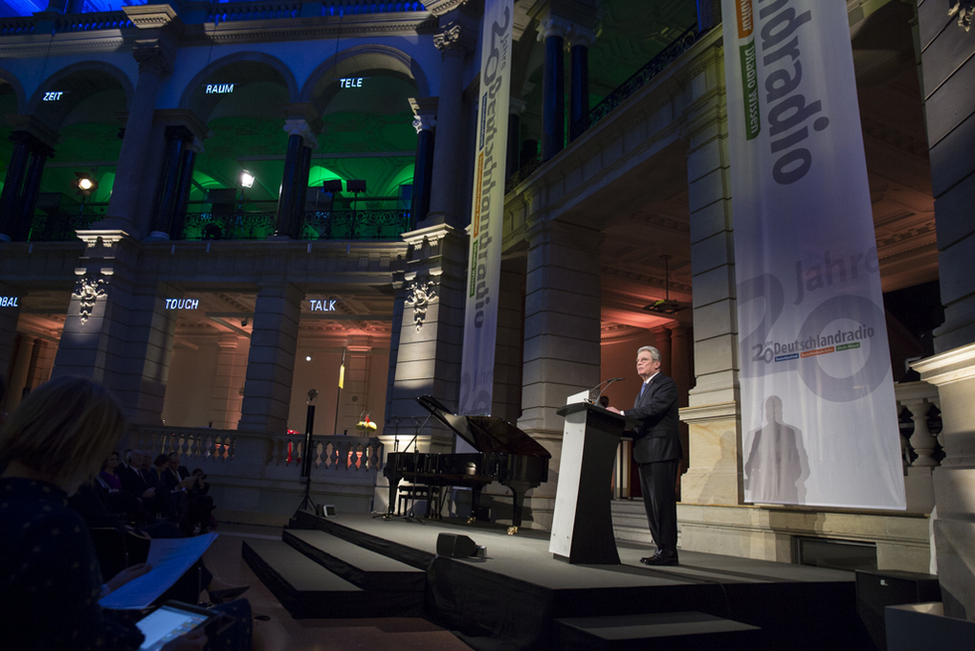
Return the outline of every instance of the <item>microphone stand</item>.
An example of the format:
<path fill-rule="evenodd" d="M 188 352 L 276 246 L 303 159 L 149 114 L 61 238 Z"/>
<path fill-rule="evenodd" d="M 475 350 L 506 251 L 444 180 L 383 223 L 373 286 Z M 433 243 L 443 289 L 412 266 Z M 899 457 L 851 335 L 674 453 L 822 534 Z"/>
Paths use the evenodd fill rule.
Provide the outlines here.
<path fill-rule="evenodd" d="M 398 453 L 398 431 L 401 420 L 399 416 L 395 416 L 390 419 L 394 422 L 394 448 L 393 452 L 395 461 L 393 476 L 397 478 L 397 483 L 399 475 L 401 463 L 401 459 Z M 390 519 L 394 517 L 395 502 L 391 501 L 387 506 L 386 512 L 381 514 L 378 513 L 372 516 L 374 518 L 381 517 L 384 519 Z"/>
<path fill-rule="evenodd" d="M 615 377 L 600 383 L 588 391 L 591 397 L 593 391 L 600 390 L 595 397 L 590 399 L 590 404 L 596 404 L 603 393 L 612 383 L 623 380 L 623 377 Z"/>

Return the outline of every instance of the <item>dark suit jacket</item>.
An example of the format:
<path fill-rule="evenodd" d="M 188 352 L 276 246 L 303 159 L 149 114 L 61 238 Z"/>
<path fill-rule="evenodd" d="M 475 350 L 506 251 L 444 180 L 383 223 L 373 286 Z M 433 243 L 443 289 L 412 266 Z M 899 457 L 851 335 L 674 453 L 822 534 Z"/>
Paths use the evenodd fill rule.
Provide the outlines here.
<path fill-rule="evenodd" d="M 175 474 L 170 467 L 163 471 L 163 481 L 169 491 L 175 490 L 180 483 L 189 476 L 189 472 L 185 466 L 179 466 L 178 470 Z"/>
<path fill-rule="evenodd" d="M 672 378 L 659 373 L 652 378 L 642 396 L 638 395 L 632 409 L 624 410 L 627 427 L 632 428 L 634 440 L 633 449 L 633 458 L 638 463 L 647 463 L 680 459 L 682 455 L 678 426 L 678 396 L 676 384 Z"/>
<path fill-rule="evenodd" d="M 144 472 L 141 478 L 135 469 L 128 467 L 122 469 L 120 465 L 119 474 L 123 489 L 137 497 L 141 497 L 146 490 L 154 485 L 149 480 L 148 472 Z"/>

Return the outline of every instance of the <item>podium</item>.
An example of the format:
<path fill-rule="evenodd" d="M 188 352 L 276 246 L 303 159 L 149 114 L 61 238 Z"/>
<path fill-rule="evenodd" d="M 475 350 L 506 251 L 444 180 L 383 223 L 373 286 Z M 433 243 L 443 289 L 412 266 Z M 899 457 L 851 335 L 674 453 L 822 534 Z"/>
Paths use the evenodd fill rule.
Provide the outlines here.
<path fill-rule="evenodd" d="M 618 445 L 623 432 L 625 420 L 622 416 L 587 402 L 575 402 L 560 409 L 557 413 L 565 418 L 562 453 L 549 550 L 555 558 L 575 564 L 620 564 L 613 531 L 611 504 L 612 495 L 611 480 Z"/>

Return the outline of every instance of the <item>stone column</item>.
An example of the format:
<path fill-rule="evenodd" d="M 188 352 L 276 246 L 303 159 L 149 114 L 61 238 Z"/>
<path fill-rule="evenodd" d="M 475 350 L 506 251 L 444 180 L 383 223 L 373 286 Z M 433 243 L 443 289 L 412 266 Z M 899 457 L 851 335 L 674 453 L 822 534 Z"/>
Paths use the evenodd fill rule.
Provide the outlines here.
<path fill-rule="evenodd" d="M 289 134 L 288 147 L 286 152 L 284 170 L 278 204 L 275 235 L 300 239 L 312 150 L 319 146 L 315 133 L 320 127 L 320 121 L 314 114 L 310 106 L 306 104 L 290 104 L 285 106 L 286 119 L 284 129 Z"/>
<path fill-rule="evenodd" d="M 22 291 L 5 283 L 0 282 L 0 295 L 6 304 L 0 306 L 0 374 L 6 375 L 16 354 L 15 340 L 17 335 L 17 327 L 22 305 L 23 295 Z M 9 303 L 15 301 L 15 306 Z"/>
<path fill-rule="evenodd" d="M 517 421 L 521 414 L 521 404 L 525 315 L 525 303 L 526 261 L 523 256 L 502 260 L 498 312 L 498 327 L 495 356 L 492 415 L 496 416 L 513 423 Z"/>
<path fill-rule="evenodd" d="M 565 140 L 564 127 L 565 112 L 564 105 L 564 39 L 570 28 L 569 23 L 553 16 L 549 16 L 541 21 L 537 39 L 545 44 L 545 55 L 543 75 L 543 100 L 542 161 L 548 161 L 563 149 Z"/>
<path fill-rule="evenodd" d="M 727 129 L 722 98 L 715 93 L 705 95 L 687 109 L 688 173 L 690 211 L 693 297 L 694 349 L 696 384 L 690 391 L 689 406 L 681 410 L 681 418 L 689 427 L 689 469 L 682 479 L 682 499 L 683 503 L 737 505 L 742 497 L 739 447 L 740 427 L 737 351 L 737 328 L 731 199 Z"/>
<path fill-rule="evenodd" d="M 509 104 L 508 127 L 508 133 L 506 154 L 505 175 L 506 179 L 510 177 L 520 169 L 521 139 L 521 115 L 527 106 L 523 100 L 515 99 L 510 99 Z"/>
<path fill-rule="evenodd" d="M 87 377 L 104 384 L 114 391 L 129 390 L 119 381 L 118 369 L 128 358 L 127 346 L 130 311 L 134 301 L 134 283 L 136 276 L 141 243 L 119 230 L 79 231 L 78 235 L 85 242 L 86 248 L 75 271 L 76 283 L 71 298 L 54 364 L 52 376 L 73 375 Z"/>
<path fill-rule="evenodd" d="M 177 183 L 177 190 L 173 216 L 169 232 L 170 239 L 182 239 L 192 187 L 192 180 L 196 156 L 203 151 L 202 143 L 194 138 L 193 142 L 188 143 L 183 150 L 180 162 L 180 173 Z"/>
<path fill-rule="evenodd" d="M 7 167 L 4 186 L 0 195 L 0 241 L 11 241 L 20 230 L 19 222 L 21 194 L 30 153 L 29 148 L 30 135 L 23 132 L 14 132 L 8 137 L 14 144 L 14 150 Z"/>
<path fill-rule="evenodd" d="M 174 56 L 170 49 L 160 41 L 137 46 L 133 54 L 139 65 L 139 75 L 126 122 L 125 133 L 119 155 L 116 175 L 105 219 L 97 223 L 93 228 L 122 230 L 128 233 L 137 233 L 134 217 L 137 203 L 146 190 L 144 177 L 145 153 L 148 149 L 155 105 L 161 79 L 172 70 Z"/>
<path fill-rule="evenodd" d="M 26 389 L 33 390 L 46 382 L 49 376 L 51 351 L 52 347 L 46 340 L 38 338 L 33 341 L 27 375 L 24 385 Z"/>
<path fill-rule="evenodd" d="M 466 278 L 466 238 L 448 225 L 437 225 L 403 234 L 409 248 L 402 275 L 404 308 L 399 333 L 399 341 L 391 404 L 392 416 L 408 417 L 417 416 L 425 418 L 429 414 L 414 402 L 416 396 L 428 394 L 436 397 L 453 410 L 457 407 L 464 319 L 464 285 Z M 433 452 L 449 452 L 452 448 L 452 436 L 438 436 L 428 444 Z"/>
<path fill-rule="evenodd" d="M 191 131 L 184 126 L 169 126 L 165 128 L 166 145 L 163 164 L 153 206 L 152 231 L 149 237 L 161 239 L 169 239 L 176 210 L 182 175 L 181 167 L 184 161 L 185 147 L 195 139 Z"/>
<path fill-rule="evenodd" d="M 9 367 L 9 372 L 7 388 L 7 396 L 5 402 L 5 410 L 8 414 L 13 412 L 21 402 L 23 391 L 26 386 L 35 339 L 21 333 L 17 333 L 11 338 L 13 345 L 13 358 Z"/>
<path fill-rule="evenodd" d="M 460 213 L 458 188 L 461 183 L 461 170 L 468 169 L 462 158 L 462 121 L 463 67 L 465 58 L 472 49 L 477 37 L 471 30 L 456 23 L 451 22 L 442 26 L 441 31 L 434 38 L 434 44 L 442 53 L 441 81 L 437 109 L 437 123 L 434 147 L 434 185 L 432 189 L 429 212 L 425 220 L 418 222 L 418 228 L 447 222 L 457 226 L 457 217 Z"/>
<path fill-rule="evenodd" d="M 239 401 L 239 390 L 243 383 L 243 378 L 236 362 L 239 337 L 234 333 L 225 333 L 220 335 L 218 343 L 219 348 L 217 366 L 211 400 L 210 422 L 215 429 L 234 429 L 240 418 Z"/>
<path fill-rule="evenodd" d="M 133 284 L 133 290 L 128 305 L 127 344 L 124 357 L 120 358 L 117 371 L 120 388 L 116 390 L 118 398 L 126 407 L 131 419 L 136 423 L 151 425 L 162 425 L 161 418 L 173 348 L 176 323 L 176 313 L 165 309 L 165 299 L 177 297 L 177 293 L 153 277 L 140 277 Z"/>
<path fill-rule="evenodd" d="M 939 254 L 939 275 L 946 322 L 934 332 L 936 355 L 913 365 L 923 380 L 938 386 L 943 426 L 941 437 L 946 457 L 933 473 L 937 517 L 932 521 L 945 616 L 975 620 L 975 492 L 975 413 L 972 398 L 975 393 L 975 229 L 971 228 L 975 200 L 975 108 L 969 89 L 975 81 L 975 68 L 971 64 L 971 3 L 918 2 L 918 29 L 924 97 Z"/>
<path fill-rule="evenodd" d="M 16 233 L 16 239 L 23 241 L 28 239 L 30 232 L 44 168 L 47 159 L 53 156 L 53 148 L 38 142 L 32 148 L 27 170 L 24 180 L 24 184 L 19 208 L 19 212 L 16 216 L 19 226 Z"/>
<path fill-rule="evenodd" d="M 355 425 L 360 421 L 362 416 L 367 413 L 371 414 L 370 419 L 374 420 L 380 417 L 380 405 L 377 397 L 377 403 L 373 405 L 369 390 L 371 366 L 370 345 L 350 343 L 346 346 L 345 379 L 338 411 L 338 430 L 334 434 L 343 434 L 347 429 L 350 436 L 360 436 L 364 434 L 355 429 Z"/>
<path fill-rule="evenodd" d="M 255 309 L 241 417 L 237 430 L 283 434 L 287 430 L 301 307 L 304 293 L 294 285 L 287 283 L 266 283 L 259 288 Z"/>
<path fill-rule="evenodd" d="M 651 330 L 654 336 L 654 345 L 660 353 L 662 358 L 661 371 L 664 374 L 672 377 L 674 361 L 672 356 L 671 337 L 670 339 L 671 331 L 665 326 L 659 326 Z"/>
<path fill-rule="evenodd" d="M 671 370 L 670 375 L 674 380 L 678 390 L 678 403 L 681 408 L 687 407 L 687 398 L 691 383 L 694 366 L 688 344 L 687 327 L 676 321 L 666 325 L 670 333 L 670 348 Z M 683 454 L 683 470 L 688 469 L 689 453 L 689 436 L 687 423 L 682 422 L 679 427 Z"/>
<path fill-rule="evenodd" d="M 410 98 L 410 104 L 415 117 L 412 124 L 417 133 L 417 141 L 411 210 L 411 221 L 413 225 L 425 219 L 430 210 L 431 192 L 433 177 L 433 170 L 435 139 L 434 128 L 437 123 L 435 117 L 438 103 L 436 98 Z"/>
<path fill-rule="evenodd" d="M 10 120 L 16 130 L 10 136 L 10 140 L 15 143 L 0 200 L 0 241 L 26 240 L 30 232 L 42 174 L 47 159 L 54 155 L 53 145 L 60 137 L 37 120 L 29 116 L 14 116 Z"/>
<path fill-rule="evenodd" d="M 290 133 L 285 158 L 283 175 L 277 208 L 276 226 L 274 236 L 296 238 L 294 231 L 294 219 L 298 204 L 299 183 L 301 152 L 304 146 L 304 140 L 301 133 L 306 130 L 307 125 L 302 121 L 289 121 L 284 129 Z"/>
<path fill-rule="evenodd" d="M 380 437 L 387 451 L 393 451 L 393 436 L 399 422 L 400 452 L 416 431 L 415 427 L 430 415 L 414 400 L 418 396 L 431 394 L 452 410 L 457 410 L 464 322 L 467 238 L 448 224 L 440 224 L 402 234 L 409 247 L 406 258 L 399 262 L 399 269 L 394 271 L 395 304 L 390 356 L 391 362 L 385 414 L 386 424 Z M 420 432 L 416 444 L 421 452 L 448 453 L 454 450 L 454 434 L 444 426 L 432 422 Z M 388 502 L 388 483 L 381 475 L 377 477 L 374 507 L 377 511 L 385 510 Z"/>
<path fill-rule="evenodd" d="M 574 25 L 568 35 L 570 47 L 571 66 L 569 111 L 570 141 L 575 139 L 584 129 L 587 124 L 583 122 L 589 115 L 589 83 L 588 52 L 595 39 L 595 33 L 590 30 Z"/>
<path fill-rule="evenodd" d="M 527 262 L 523 366 L 522 414 L 517 426 L 542 444 L 552 453 L 548 483 L 533 490 L 531 509 L 534 528 L 550 528 L 561 457 L 563 419 L 556 414 L 568 395 L 596 385 L 600 380 L 600 282 L 599 247 L 601 236 L 598 232 L 558 222 L 539 221 L 529 225 L 527 236 L 529 246 Z"/>

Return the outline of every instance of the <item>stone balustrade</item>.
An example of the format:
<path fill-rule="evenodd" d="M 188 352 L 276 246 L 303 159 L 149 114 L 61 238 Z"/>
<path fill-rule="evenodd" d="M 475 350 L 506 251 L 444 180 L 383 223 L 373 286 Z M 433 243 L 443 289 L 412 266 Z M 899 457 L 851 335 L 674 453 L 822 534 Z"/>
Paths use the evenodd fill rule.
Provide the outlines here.
<path fill-rule="evenodd" d="M 937 437 L 931 430 L 931 420 L 929 416 L 932 406 L 940 409 L 940 401 L 937 387 L 926 382 L 895 383 L 895 395 L 899 414 L 909 413 L 912 423 L 903 422 L 901 436 L 908 512 L 923 513 L 930 513 L 934 505 L 934 495 L 932 472 L 940 463 L 941 445 Z"/>
<path fill-rule="evenodd" d="M 298 477 L 304 452 L 304 435 L 297 433 L 270 437 L 266 434 L 207 428 L 191 428 L 138 426 L 130 447 L 149 451 L 151 455 L 179 453 L 185 466 L 206 468 L 215 464 L 225 464 L 225 468 L 217 472 L 220 476 L 257 478 L 234 470 L 235 465 L 239 467 L 258 465 L 265 466 L 261 478 L 277 479 Z M 340 436 L 314 436 L 311 452 L 313 456 L 312 471 L 313 478 L 325 478 L 325 474 L 346 471 L 372 473 L 381 469 L 383 462 L 383 445 L 379 438 Z M 253 454 L 264 449 L 263 460 Z M 242 450 L 248 450 L 251 454 L 242 454 Z"/>

